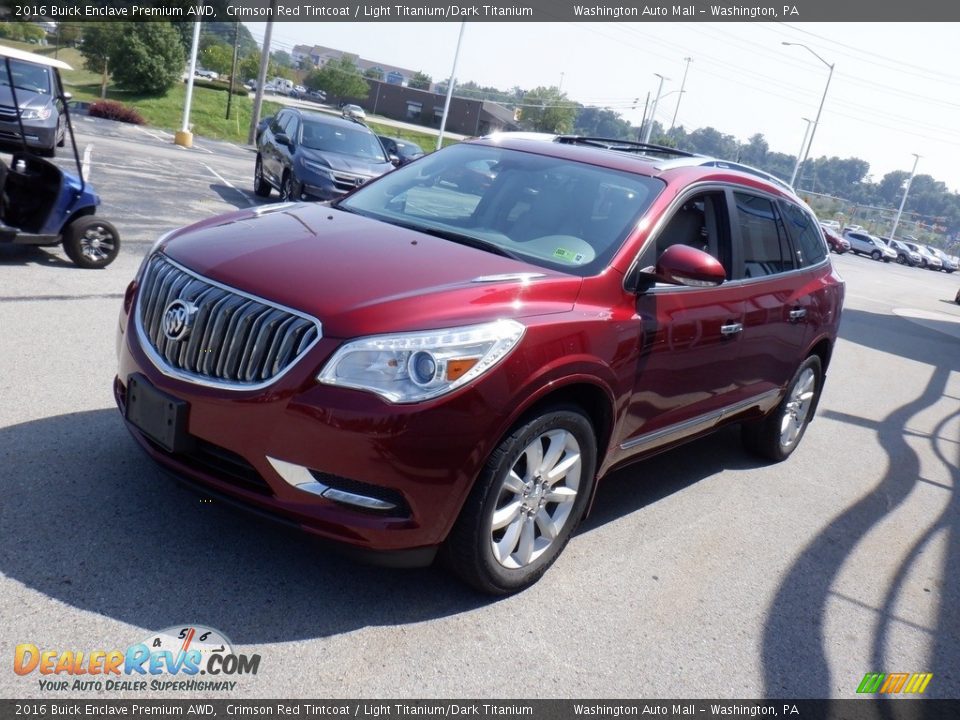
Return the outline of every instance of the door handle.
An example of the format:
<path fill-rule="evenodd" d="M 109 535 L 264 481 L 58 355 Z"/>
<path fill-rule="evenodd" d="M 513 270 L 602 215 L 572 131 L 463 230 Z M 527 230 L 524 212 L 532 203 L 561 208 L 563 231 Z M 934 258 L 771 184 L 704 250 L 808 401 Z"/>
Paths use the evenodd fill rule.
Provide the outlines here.
<path fill-rule="evenodd" d="M 788 313 L 788 316 L 791 322 L 796 322 L 804 318 L 807 313 L 806 309 L 802 308 L 795 308 Z"/>
<path fill-rule="evenodd" d="M 742 323 L 736 322 L 737 323 L 732 323 L 721 326 L 720 330 L 722 335 L 727 336 L 731 336 L 736 334 L 742 331 L 743 327 Z"/>

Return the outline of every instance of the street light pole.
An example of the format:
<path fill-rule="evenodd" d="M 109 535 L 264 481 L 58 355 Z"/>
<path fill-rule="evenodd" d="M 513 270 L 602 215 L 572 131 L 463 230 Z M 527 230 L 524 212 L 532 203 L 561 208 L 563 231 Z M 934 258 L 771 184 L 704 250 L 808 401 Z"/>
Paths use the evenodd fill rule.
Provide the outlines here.
<path fill-rule="evenodd" d="M 670 79 L 658 73 L 653 74 L 660 79 L 657 92 L 651 110 L 650 117 L 644 136 L 643 143 L 649 143 L 658 102 L 660 98 L 664 82 L 664 81 Z"/>
<path fill-rule="evenodd" d="M 684 60 L 686 64 L 680 90 L 680 94 L 677 101 L 674 114 L 671 122 L 670 129 L 671 129 L 675 126 L 680 104 L 685 88 L 685 84 L 690 64 L 693 58 L 687 57 Z"/>
<path fill-rule="evenodd" d="M 800 159 L 803 153 L 804 148 L 807 144 L 807 140 L 810 132 L 813 121 L 807 118 L 802 118 L 806 123 L 805 134 L 804 134 L 800 149 L 798 150 L 797 159 L 789 184 L 792 188 L 794 185 L 800 165 Z"/>
<path fill-rule="evenodd" d="M 896 238 L 895 234 L 905 205 L 912 181 L 915 175 L 917 166 L 920 156 L 917 154 L 913 154 L 915 161 L 910 175 L 907 181 L 902 199 L 890 233 L 890 238 Z"/>
<path fill-rule="evenodd" d="M 797 46 L 802 47 L 808 51 L 829 68 L 829 72 L 826 84 L 812 129 L 810 133 L 809 141 L 806 145 L 806 149 L 801 160 L 799 154 L 797 164 L 793 173 L 795 177 L 799 169 L 800 165 L 808 159 L 811 146 L 817 129 L 820 123 L 820 118 L 830 85 L 835 66 L 834 64 L 829 63 L 818 54 L 806 45 L 799 43 L 794 43 L 783 41 L 782 44 L 788 46 Z"/>
<path fill-rule="evenodd" d="M 189 124 L 192 100 L 194 75 L 196 70 L 198 47 L 201 23 L 199 21 L 194 23 L 190 58 L 189 63 L 188 78 L 183 112 L 181 129 L 175 133 L 174 144 L 188 148 L 192 147 L 192 133 L 189 128 Z"/>
<path fill-rule="evenodd" d="M 465 28 L 465 22 L 461 22 L 461 26 L 458 38 L 451 74 L 449 80 L 440 127 L 437 139 L 436 150 L 441 149 L 443 137 L 445 129 L 456 77 L 457 67 L 463 35 Z"/>

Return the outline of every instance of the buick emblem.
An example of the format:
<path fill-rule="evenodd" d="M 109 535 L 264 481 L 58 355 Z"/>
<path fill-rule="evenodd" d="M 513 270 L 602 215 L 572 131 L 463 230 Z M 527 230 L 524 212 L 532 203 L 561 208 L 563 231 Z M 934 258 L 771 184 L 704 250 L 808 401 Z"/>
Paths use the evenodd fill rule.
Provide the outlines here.
<path fill-rule="evenodd" d="M 168 304 L 163 314 L 162 321 L 162 328 L 164 336 L 171 341 L 182 341 L 189 335 L 193 318 L 198 309 L 196 305 L 188 301 L 177 299 Z"/>

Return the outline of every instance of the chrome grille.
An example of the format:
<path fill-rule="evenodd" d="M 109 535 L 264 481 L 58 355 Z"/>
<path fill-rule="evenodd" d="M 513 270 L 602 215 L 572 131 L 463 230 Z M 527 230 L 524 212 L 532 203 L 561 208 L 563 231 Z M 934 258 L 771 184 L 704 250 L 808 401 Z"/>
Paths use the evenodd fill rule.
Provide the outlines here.
<path fill-rule="evenodd" d="M 332 173 L 335 186 L 339 190 L 346 192 L 355 188 L 361 185 L 371 178 L 366 175 L 362 175 L 338 171 Z"/>
<path fill-rule="evenodd" d="M 169 374 L 196 382 L 252 390 L 275 380 L 319 340 L 321 333 L 320 323 L 310 317 L 246 294 L 202 277 L 158 254 L 149 259 L 140 287 L 137 314 L 137 327 L 145 347 L 154 362 Z M 170 340 L 164 331 L 164 314 L 174 300 L 181 300 L 195 307 L 186 337 L 181 340 Z"/>

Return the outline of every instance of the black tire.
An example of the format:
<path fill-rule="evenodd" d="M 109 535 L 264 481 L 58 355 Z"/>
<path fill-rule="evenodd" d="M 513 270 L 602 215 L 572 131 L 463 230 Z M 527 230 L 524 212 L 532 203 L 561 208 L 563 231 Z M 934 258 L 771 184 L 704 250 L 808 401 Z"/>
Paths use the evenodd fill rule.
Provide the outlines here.
<path fill-rule="evenodd" d="M 272 189 L 270 184 L 264 177 L 262 171 L 262 160 L 260 155 L 258 154 L 255 161 L 254 180 L 254 191 L 257 196 L 265 198 L 269 197 Z"/>
<path fill-rule="evenodd" d="M 908 263 L 904 257 L 904 256 L 898 254 L 896 261 L 897 263 L 903 265 Z"/>
<path fill-rule="evenodd" d="M 775 409 L 759 420 L 742 424 L 741 432 L 742 442 L 749 452 L 778 463 L 789 457 L 799 444 L 816 410 L 823 384 L 823 373 L 819 357 L 813 354 L 801 364 L 792 378 L 782 399 Z M 793 427 L 787 426 L 785 421 L 792 415 L 794 419 Z M 802 415 L 800 422 L 796 422 L 798 413 Z"/>
<path fill-rule="evenodd" d="M 954 300 L 956 304 L 960 305 L 960 290 L 958 290 Z"/>
<path fill-rule="evenodd" d="M 84 269 L 99 269 L 108 266 L 118 256 L 120 245 L 120 235 L 114 225 L 91 215 L 78 217 L 66 227 L 62 234 L 62 245 L 65 252 L 74 264 Z"/>
<path fill-rule="evenodd" d="M 881 254 L 879 250 L 874 250 L 870 255 L 873 260 L 878 261 L 881 259 Z"/>
<path fill-rule="evenodd" d="M 285 171 L 283 175 L 279 192 L 279 197 L 282 202 L 291 202 L 299 200 L 299 191 L 297 190 L 298 184 L 290 171 Z"/>
<path fill-rule="evenodd" d="M 488 459 L 445 544 L 443 556 L 452 571 L 479 591 L 493 595 L 505 595 L 523 590 L 537 581 L 557 558 L 584 515 L 592 490 L 596 465 L 596 437 L 591 423 L 578 408 L 571 406 L 554 406 L 521 423 L 501 442 Z M 573 462 L 568 472 L 548 485 L 541 473 L 555 452 L 554 469 Z M 536 448 L 540 449 L 540 470 L 527 467 L 532 453 L 536 457 Z M 548 525 L 560 523 L 550 530 L 556 533 L 551 539 L 543 530 L 542 521 Z M 494 517 L 498 513 L 503 520 L 503 527 L 494 529 Z M 571 498 L 565 502 L 551 502 L 550 496 Z M 510 480 L 511 475 L 519 479 L 519 490 L 516 481 Z M 497 553 L 507 555 L 499 560 Z"/>

